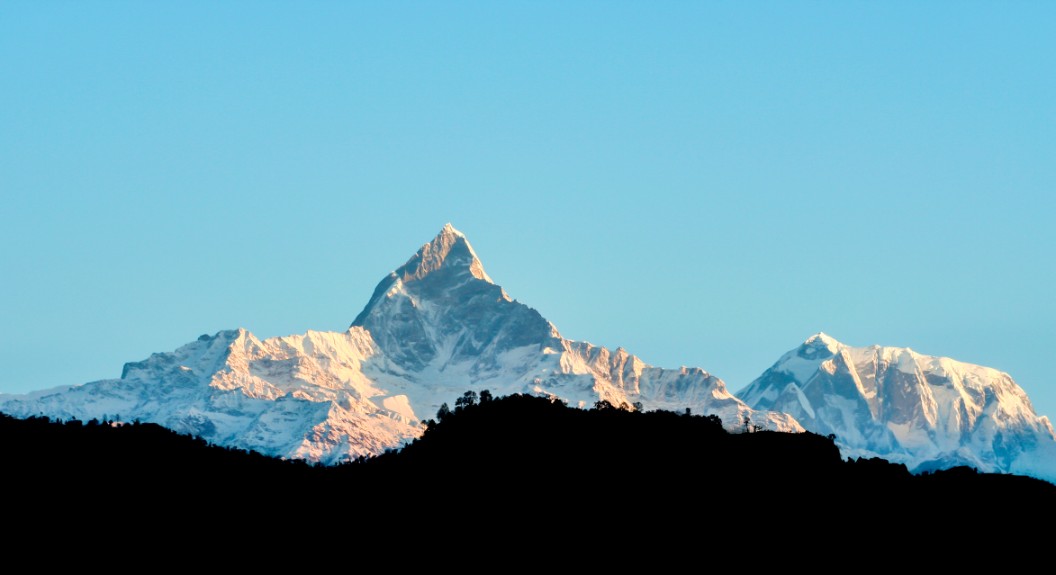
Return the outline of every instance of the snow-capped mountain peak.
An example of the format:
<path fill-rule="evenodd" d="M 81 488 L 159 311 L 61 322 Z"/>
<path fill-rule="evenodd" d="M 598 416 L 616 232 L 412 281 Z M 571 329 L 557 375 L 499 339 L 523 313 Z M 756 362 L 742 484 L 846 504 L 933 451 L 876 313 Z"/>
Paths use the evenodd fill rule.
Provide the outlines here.
<path fill-rule="evenodd" d="M 544 344 L 554 348 L 561 347 L 556 341 L 560 337 L 555 328 L 534 309 L 515 301 L 485 273 L 482 264 L 465 236 L 449 224 L 401 267 L 391 273 L 378 284 L 371 299 L 351 325 L 366 328 L 387 356 L 404 369 L 418 371 L 433 363 L 467 360 L 474 361 L 477 370 L 486 370 L 496 365 L 497 355 L 523 346 Z"/>
<path fill-rule="evenodd" d="M 986 471 L 1025 471 L 1047 478 L 1056 478 L 1056 461 L 1038 456 L 1039 450 L 1056 452 L 1056 436 L 1048 419 L 1035 413 L 1025 393 L 1006 372 L 942 357 L 929 356 L 907 348 L 878 346 L 853 347 L 819 332 L 785 355 L 737 395 L 755 409 L 768 409 L 791 414 L 809 430 L 824 434 L 833 433 L 847 456 L 879 456 L 922 469 L 960 464 L 973 466 Z"/>
<path fill-rule="evenodd" d="M 798 352 L 802 357 L 810 357 L 831 356 L 837 353 L 842 346 L 840 342 L 823 332 L 818 332 L 804 341 Z"/>
<path fill-rule="evenodd" d="M 433 273 L 466 274 L 489 283 L 494 283 L 484 270 L 483 266 L 465 235 L 448 223 L 432 241 L 426 244 L 407 262 L 393 273 L 404 283 L 419 280 Z"/>
<path fill-rule="evenodd" d="M 466 391 L 488 389 L 495 395 L 526 393 L 550 396 L 586 408 L 601 400 L 620 405 L 718 415 L 729 428 L 739 428 L 746 419 L 766 429 L 799 431 L 803 428 L 789 415 L 754 410 L 732 395 L 720 379 L 699 368 L 672 370 L 650 366 L 629 353 L 565 339 L 539 312 L 509 297 L 487 274 L 466 236 L 449 224 L 400 267 L 384 277 L 347 332 L 313 332 L 261 340 L 242 328 L 204 336 L 171 352 L 154 354 L 145 360 L 126 364 L 121 378 L 16 396 L 0 396 L 0 410 L 13 414 L 85 419 L 104 417 L 153 422 L 224 445 L 252 449 L 272 455 L 333 463 L 398 447 L 422 432 L 421 422 L 433 416 L 444 402 L 451 405 Z"/>

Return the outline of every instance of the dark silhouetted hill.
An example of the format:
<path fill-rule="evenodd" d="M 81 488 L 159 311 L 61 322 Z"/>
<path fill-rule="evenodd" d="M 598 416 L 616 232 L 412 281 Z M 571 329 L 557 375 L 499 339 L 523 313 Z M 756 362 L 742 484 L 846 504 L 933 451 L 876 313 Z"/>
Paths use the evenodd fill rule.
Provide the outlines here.
<path fill-rule="evenodd" d="M 1056 503 L 1056 485 L 1027 477 L 978 473 L 965 467 L 919 476 L 881 459 L 845 461 L 830 438 L 808 433 L 727 433 L 716 418 L 666 412 L 630 412 L 602 404 L 586 411 L 544 398 L 516 394 L 505 398 L 466 401 L 429 426 L 422 436 L 403 450 L 334 467 L 318 467 L 220 447 L 149 424 L 60 423 L 41 418 L 22 420 L 0 415 L 0 448 L 3 454 L 4 513 L 9 524 L 39 530 L 71 529 L 91 541 L 99 524 L 128 538 L 144 532 L 166 534 L 153 542 L 193 539 L 213 532 L 243 542 L 263 533 L 333 537 L 332 524 L 349 538 L 375 545 L 394 539 L 449 541 L 459 533 L 479 541 L 536 535 L 547 539 L 606 535 L 685 542 L 741 532 L 771 541 L 779 535 L 799 542 L 823 536 L 829 540 L 853 539 L 877 525 L 899 524 L 905 533 L 983 525 L 1001 516 L 1006 523 L 1052 512 Z"/>

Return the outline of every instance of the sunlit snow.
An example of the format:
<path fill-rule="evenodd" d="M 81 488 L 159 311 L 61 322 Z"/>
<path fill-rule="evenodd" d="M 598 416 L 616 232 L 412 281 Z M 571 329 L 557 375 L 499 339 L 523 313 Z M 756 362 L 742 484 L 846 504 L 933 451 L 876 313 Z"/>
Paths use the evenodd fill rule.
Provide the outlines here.
<path fill-rule="evenodd" d="M 242 328 L 204 336 L 176 350 L 126 365 L 121 378 L 26 395 L 0 397 L 0 407 L 7 413 L 85 419 L 108 417 L 154 422 L 222 444 L 255 450 L 271 455 L 333 463 L 403 445 L 421 433 L 424 421 L 435 417 L 442 403 L 451 406 L 466 391 L 488 389 L 497 396 L 522 392 L 550 396 L 587 408 L 600 399 L 628 407 L 639 401 L 644 408 L 718 414 L 730 429 L 740 428 L 745 417 L 765 429 L 798 431 L 803 429 L 790 415 L 754 410 L 728 392 L 724 382 L 699 368 L 667 370 L 650 366 L 629 353 L 565 339 L 537 311 L 511 299 L 487 274 L 465 236 L 448 223 L 438 236 L 381 282 L 365 308 L 346 332 L 313 332 L 261 340 Z"/>
<path fill-rule="evenodd" d="M 882 457 L 907 464 L 910 468 L 958 465 L 972 465 L 986 471 L 1025 473 L 1056 480 L 1056 475 L 1043 456 L 1056 441 L 1049 419 L 1036 415 L 1025 393 L 1007 374 L 991 368 L 921 354 L 907 348 L 847 346 L 824 334 L 817 334 L 781 357 L 779 361 L 737 395 L 755 408 L 790 412 L 810 431 L 835 435 L 845 456 Z"/>

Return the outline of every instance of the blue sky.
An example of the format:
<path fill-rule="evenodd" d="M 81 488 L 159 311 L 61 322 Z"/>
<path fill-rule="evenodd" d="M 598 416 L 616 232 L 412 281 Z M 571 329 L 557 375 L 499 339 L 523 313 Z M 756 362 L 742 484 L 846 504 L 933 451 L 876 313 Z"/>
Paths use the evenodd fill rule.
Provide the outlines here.
<path fill-rule="evenodd" d="M 536 308 L 568 337 L 628 349 L 655 366 L 703 366 L 738 390 L 814 332 L 824 331 L 848 344 L 901 346 L 1006 370 L 1028 391 L 1039 413 L 1056 417 L 1054 263 L 1056 198 L 1056 4 L 1040 2 L 798 2 L 407 2 L 395 3 L 25 2 L 0 2 L 0 302 L 0 392 L 17 392 L 119 376 L 122 365 L 220 330 L 242 326 L 261 337 L 346 328 L 382 279 L 450 221 L 470 238 L 489 274 L 515 298 Z"/>

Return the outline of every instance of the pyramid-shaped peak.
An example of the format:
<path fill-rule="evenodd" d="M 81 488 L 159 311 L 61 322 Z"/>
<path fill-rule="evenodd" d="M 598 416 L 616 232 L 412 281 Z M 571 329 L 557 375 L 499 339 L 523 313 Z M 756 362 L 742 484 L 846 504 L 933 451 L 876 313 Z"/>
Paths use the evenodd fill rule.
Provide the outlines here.
<path fill-rule="evenodd" d="M 437 237 L 448 235 L 458 237 L 465 238 L 465 234 L 458 230 L 448 221 L 443 227 Z"/>
<path fill-rule="evenodd" d="M 839 341 L 823 332 L 818 332 L 811 336 L 804 341 L 804 345 L 813 346 L 834 347 L 843 345 Z"/>
<path fill-rule="evenodd" d="M 433 240 L 423 246 L 401 267 L 394 274 L 404 282 L 419 280 L 439 270 L 454 272 L 464 271 L 478 279 L 494 283 L 484 270 L 483 266 L 465 235 L 448 222 Z"/>
<path fill-rule="evenodd" d="M 824 332 L 818 332 L 805 340 L 798 350 L 797 355 L 806 358 L 826 358 L 836 354 L 844 345 Z"/>

